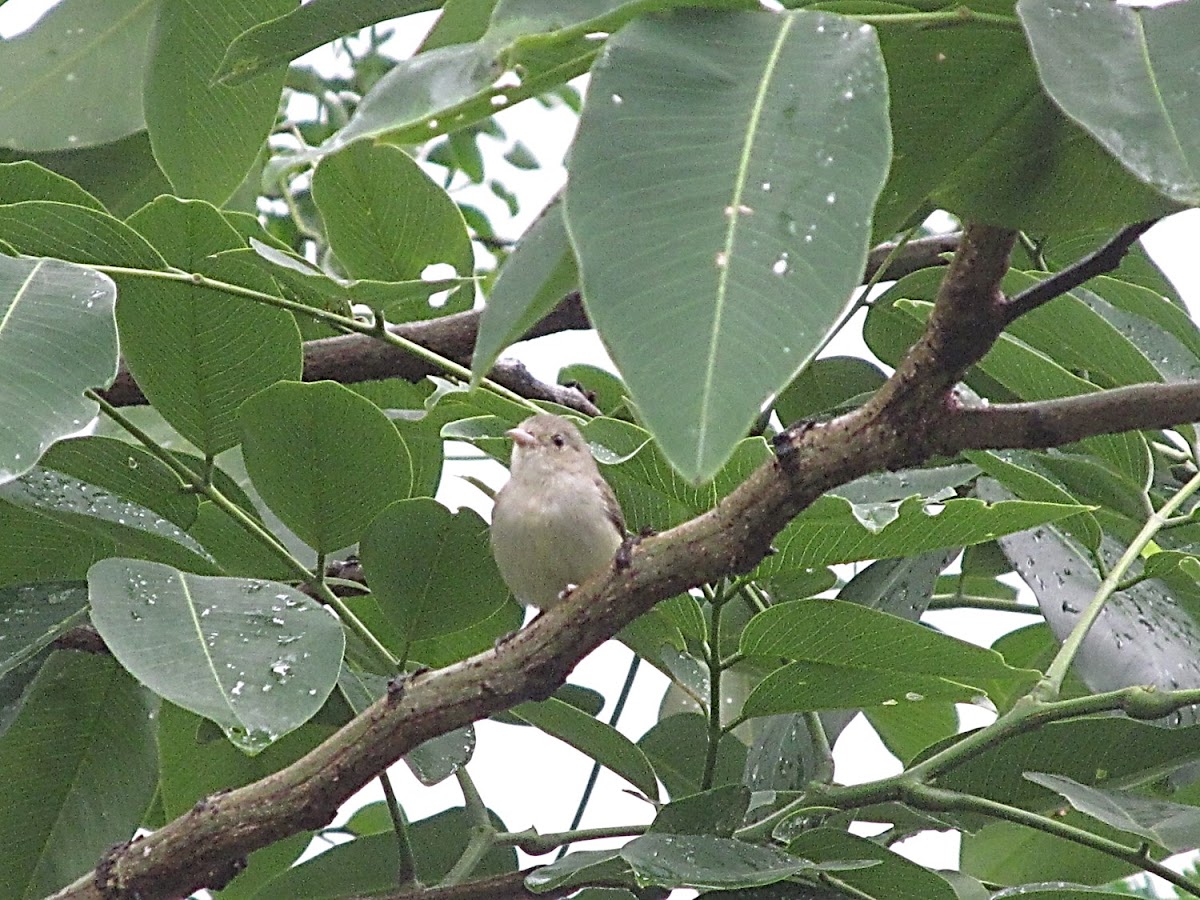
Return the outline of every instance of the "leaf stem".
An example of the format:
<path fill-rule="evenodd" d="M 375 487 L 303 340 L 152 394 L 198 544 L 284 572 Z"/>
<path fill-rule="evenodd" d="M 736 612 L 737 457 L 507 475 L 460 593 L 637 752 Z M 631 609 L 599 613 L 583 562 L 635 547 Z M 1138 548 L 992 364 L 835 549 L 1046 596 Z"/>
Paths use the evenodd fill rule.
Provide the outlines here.
<path fill-rule="evenodd" d="M 353 631 L 389 666 L 399 670 L 399 662 L 341 599 L 334 594 L 318 575 L 311 571 L 286 549 L 279 539 L 211 483 L 196 473 L 132 422 L 94 390 L 89 389 L 84 394 L 97 403 L 105 414 L 141 443 L 146 449 L 180 478 L 185 489 L 200 494 L 224 512 L 253 537 L 262 543 L 296 575 L 299 582 L 312 585 L 320 600 L 333 608 L 344 623 Z"/>
<path fill-rule="evenodd" d="M 408 834 L 408 821 L 399 803 L 389 777 L 388 773 L 385 769 L 378 777 L 392 822 L 397 844 L 398 855 L 397 886 L 402 887 L 417 885 L 414 856 Z"/>
<path fill-rule="evenodd" d="M 1121 583 L 1129 569 L 1158 532 L 1185 500 L 1200 488 L 1200 473 L 1194 476 L 1157 511 L 1150 514 L 1146 523 L 1126 549 L 1116 564 L 1105 576 L 1092 601 L 1077 622 L 1047 670 L 1045 680 L 1036 688 L 1038 699 L 1051 700 L 1058 696 L 1067 673 L 1091 628 L 1099 617 L 1105 604 Z"/>
<path fill-rule="evenodd" d="M 429 364 L 466 383 L 470 383 L 471 374 L 468 368 L 392 331 L 379 327 L 373 322 L 366 322 L 239 285 L 214 279 L 199 273 L 174 270 L 152 270 L 104 265 L 95 265 L 90 267 L 106 274 L 148 278 L 190 284 L 248 299 L 297 314 L 352 332 L 375 338 L 403 350 Z M 536 404 L 504 386 L 485 378 L 480 382 L 484 387 L 502 397 L 537 412 L 543 411 Z"/>
<path fill-rule="evenodd" d="M 1133 848 L 1061 821 L 989 799 L 925 785 L 914 784 L 907 789 L 902 799 L 924 809 L 938 811 L 975 813 L 1025 826 L 1099 851 L 1143 869 L 1175 885 L 1193 896 L 1200 897 L 1200 884 L 1177 873 L 1151 858 L 1139 847 Z"/>

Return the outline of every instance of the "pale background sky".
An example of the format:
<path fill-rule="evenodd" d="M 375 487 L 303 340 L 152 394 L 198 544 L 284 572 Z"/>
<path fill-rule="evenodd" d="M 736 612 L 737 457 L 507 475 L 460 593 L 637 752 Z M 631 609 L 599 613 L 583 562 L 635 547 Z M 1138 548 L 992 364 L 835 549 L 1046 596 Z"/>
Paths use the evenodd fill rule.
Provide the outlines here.
<path fill-rule="evenodd" d="M 532 728 L 521 728 L 485 721 L 477 724 L 478 748 L 468 767 L 485 800 L 512 831 L 534 826 L 544 833 L 567 828 L 592 762 L 583 755 Z M 566 179 L 562 161 L 573 134 L 574 116 L 562 109 L 549 110 L 528 101 L 496 115 L 511 139 L 520 139 L 545 166 L 533 173 L 513 168 L 501 159 L 506 147 L 486 136 L 481 138 L 490 177 L 497 177 L 521 198 L 520 215 L 511 219 L 504 205 L 484 187 L 452 185 L 451 194 L 488 212 L 500 237 L 517 238 Z M 1194 315 L 1200 300 L 1200 210 L 1190 210 L 1159 223 L 1145 236 L 1145 246 L 1175 285 Z M 515 346 L 508 353 L 524 361 L 538 378 L 553 381 L 561 364 L 586 361 L 612 368 L 594 333 L 566 333 Z M 900 771 L 900 767 L 860 717 L 844 731 L 835 749 L 838 781 L 856 784 Z M 589 827 L 651 821 L 653 809 L 623 791 L 624 781 L 604 770 L 582 826 Z M 932 613 L 925 619 L 956 637 L 988 645 L 1000 634 L 1033 621 L 1035 617 L 972 611 Z M 417 820 L 462 802 L 453 778 L 433 788 L 422 787 L 402 764 L 392 768 L 393 783 L 410 819 Z M 612 641 L 578 665 L 570 680 L 600 690 L 612 705 L 632 654 Z M 620 730 L 635 740 L 654 724 L 667 679 L 644 664 L 620 724 Z M 471 505 L 487 516 L 488 500 L 453 474 L 468 472 L 498 487 L 507 473 L 496 463 L 453 463 L 439 497 L 449 505 Z M 954 867 L 957 857 L 957 836 L 929 832 L 895 847 L 915 860 L 936 867 Z M 0 8 L 0 36 L 9 37 L 29 27 L 52 4 L 44 0 L 7 0 Z M 437 16 L 432 13 L 412 17 L 389 49 L 400 59 L 413 51 Z M 978 727 L 992 718 L 984 710 L 965 706 L 959 708 L 963 727 Z M 848 337 L 835 341 L 826 353 L 866 353 L 860 338 Z M 344 821 L 350 809 L 382 796 L 375 783 L 360 793 L 337 820 Z M 334 61 L 329 51 L 316 51 L 304 60 L 327 70 Z"/>

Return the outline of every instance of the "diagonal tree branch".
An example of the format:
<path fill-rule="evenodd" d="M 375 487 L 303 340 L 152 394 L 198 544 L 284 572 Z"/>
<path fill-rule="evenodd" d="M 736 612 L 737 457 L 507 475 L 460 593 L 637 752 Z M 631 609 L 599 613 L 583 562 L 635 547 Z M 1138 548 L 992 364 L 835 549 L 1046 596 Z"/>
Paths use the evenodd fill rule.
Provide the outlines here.
<path fill-rule="evenodd" d="M 256 783 L 211 797 L 155 832 L 113 851 L 96 871 L 58 893 L 57 898 L 175 898 L 230 877 L 245 854 L 291 834 L 325 825 L 344 801 L 392 762 L 427 740 L 520 703 L 549 697 L 581 659 L 661 599 L 730 574 L 748 572 L 767 554 L 773 536 L 825 491 L 869 472 L 911 466 L 935 455 L 969 447 L 1042 445 L 1066 435 L 1070 440 L 1137 427 L 1163 427 L 1200 416 L 1200 385 L 1154 385 L 1044 403 L 964 410 L 952 402 L 952 387 L 968 367 L 984 355 L 1010 318 L 999 286 L 1015 234 L 989 226 L 971 226 L 946 276 L 923 334 L 876 396 L 861 408 L 829 422 L 796 424 L 776 440 L 776 455 L 711 510 L 662 534 L 641 539 L 605 574 L 596 577 L 497 648 L 441 669 L 414 675 L 301 759 Z"/>
<path fill-rule="evenodd" d="M 304 381 L 332 380 L 344 384 L 398 377 L 414 383 L 440 372 L 435 366 L 402 350 L 365 335 L 351 334 L 311 341 L 304 345 Z M 476 309 L 428 320 L 391 325 L 390 330 L 464 366 L 469 364 L 478 332 L 481 310 Z M 590 416 L 600 413 L 579 390 L 538 381 L 517 361 L 501 360 L 488 375 L 492 380 L 530 399 L 552 401 Z M 911 240 L 890 263 L 884 279 L 897 279 L 919 269 L 944 265 L 943 255 L 955 250 L 961 237 L 958 233 Z M 592 327 L 578 292 L 572 292 L 520 339 L 526 340 L 570 330 L 586 330 Z M 146 399 L 129 370 L 122 364 L 115 383 L 102 394 L 108 402 L 117 407 L 146 404 Z M 883 244 L 871 250 L 863 280 L 869 280 L 886 260 L 896 245 Z"/>

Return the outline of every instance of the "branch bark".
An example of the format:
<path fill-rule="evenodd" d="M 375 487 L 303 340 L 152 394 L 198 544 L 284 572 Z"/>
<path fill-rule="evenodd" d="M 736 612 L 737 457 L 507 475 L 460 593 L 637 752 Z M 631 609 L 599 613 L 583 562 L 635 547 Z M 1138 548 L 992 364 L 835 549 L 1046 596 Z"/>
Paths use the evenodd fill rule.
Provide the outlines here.
<path fill-rule="evenodd" d="M 291 834 L 325 825 L 343 802 L 387 766 L 425 741 L 523 702 L 548 698 L 581 659 L 659 601 L 730 574 L 749 572 L 767 553 L 774 535 L 825 491 L 869 472 L 912 466 L 933 456 L 970 448 L 1040 446 L 1128 429 L 1166 426 L 1200 418 L 1200 384 L 1142 386 L 1043 403 L 964 409 L 953 400 L 952 388 L 968 367 L 984 355 L 1011 317 L 999 288 L 1015 233 L 988 226 L 969 226 L 940 289 L 924 332 L 874 398 L 860 409 L 828 422 L 795 424 L 776 439 L 776 455 L 711 510 L 664 533 L 638 540 L 607 572 L 591 580 L 497 648 L 438 670 L 417 674 L 298 761 L 256 783 L 211 797 L 155 832 L 113 851 L 97 870 L 55 895 L 58 899 L 177 898 L 227 877 L 247 854 Z"/>

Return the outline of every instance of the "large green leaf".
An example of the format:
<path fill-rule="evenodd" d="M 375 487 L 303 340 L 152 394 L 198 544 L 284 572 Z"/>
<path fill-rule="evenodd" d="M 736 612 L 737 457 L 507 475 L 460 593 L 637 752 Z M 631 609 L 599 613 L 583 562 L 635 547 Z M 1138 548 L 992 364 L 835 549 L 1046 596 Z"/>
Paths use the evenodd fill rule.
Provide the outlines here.
<path fill-rule="evenodd" d="M 768 397 L 786 384 L 817 350 L 843 313 L 864 266 L 871 212 L 887 171 L 890 153 L 886 77 L 872 28 L 825 13 L 692 12 L 635 21 L 611 39 L 595 68 L 571 161 L 565 216 L 578 259 L 587 309 L 668 460 L 690 481 L 711 478 L 729 457 Z"/>
<path fill-rule="evenodd" d="M 141 92 L 148 34 L 160 5 L 154 0 L 67 0 L 58 4 L 29 31 L 3 42 L 5 59 L 0 71 L 0 147 L 28 150 L 56 150 L 93 146 L 121 138 L 143 128 Z"/>
<path fill-rule="evenodd" d="M 1018 682 L 1037 677 L 1038 673 L 1010 668 L 997 653 L 939 633 L 914 622 L 842 601 L 806 600 L 780 604 L 754 616 L 741 635 L 741 652 L 748 656 L 775 657 L 857 669 L 864 673 L 891 673 L 893 694 L 902 687 L 894 679 L 905 674 L 937 677 L 968 684 L 985 685 L 989 681 Z"/>
<path fill-rule="evenodd" d="M 1058 774 L 1081 782 L 1095 781 L 1099 772 L 1115 782 L 1143 783 L 1195 759 L 1200 727 L 1169 729 L 1128 719 L 1104 716 L 1045 724 L 1033 732 L 1013 737 L 960 764 L 941 778 L 947 788 L 1027 808 L 1037 809 L 1062 805 L 1059 795 L 1024 778 L 1024 773 L 1031 770 Z"/>
<path fill-rule="evenodd" d="M 251 78 L 269 67 L 284 64 L 305 53 L 345 35 L 381 21 L 435 8 L 439 5 L 438 0 L 314 0 L 244 31 L 230 45 L 213 78 L 228 84 L 238 84 Z"/>
<path fill-rule="evenodd" d="M 132 373 L 149 400 L 177 430 L 203 452 L 214 455 L 235 445 L 239 440 L 238 411 L 243 402 L 258 391 L 282 379 L 299 377 L 302 366 L 300 336 L 294 320 L 288 312 L 198 285 L 166 282 L 149 286 L 144 283 L 123 294 L 117 311 L 124 355 Z M 266 277 L 240 259 L 224 255 L 204 260 L 196 268 L 217 279 L 268 289 Z"/>
<path fill-rule="evenodd" d="M 360 556 L 374 598 L 405 642 L 432 638 L 463 630 L 488 618 L 507 602 L 509 594 L 488 548 L 486 523 L 474 512 L 466 507 L 454 513 L 432 499 L 418 498 L 395 502 L 376 517 L 360 542 Z"/>
<path fill-rule="evenodd" d="M 898 502 L 860 507 L 842 497 L 829 494 L 818 499 L 779 534 L 773 544 L 779 552 L 766 558 L 756 571 L 762 576 L 837 563 L 893 557 L 984 542 L 1003 535 L 1074 516 L 1088 508 L 1054 502 L 1002 501 L 989 504 L 974 498 L 956 498 L 933 504 L 917 495 Z M 887 522 L 869 518 L 867 514 L 887 517 Z"/>
<path fill-rule="evenodd" d="M 320 552 L 333 552 L 358 540 L 376 515 L 393 501 L 407 498 L 412 490 L 413 470 L 405 442 L 380 410 L 369 401 L 335 382 L 301 383 L 281 382 L 261 391 L 241 406 L 245 464 L 256 489 L 273 512 L 309 546 Z"/>
<path fill-rule="evenodd" d="M 861 893 L 860 897 L 878 898 L 878 900 L 955 900 L 958 896 L 949 883 L 935 873 L 872 841 L 831 828 L 819 828 L 806 831 L 788 844 L 788 852 L 818 862 L 833 862 L 839 860 L 873 860 L 879 864 L 838 873 L 838 877 Z"/>
<path fill-rule="evenodd" d="M 31 510 L 22 508 L 6 502 L 0 502 L 0 586 L 49 581 L 83 579 L 92 563 L 112 554 L 115 549 L 114 541 L 109 537 L 64 523 Z"/>
<path fill-rule="evenodd" d="M 260 580 L 196 576 L 159 564 L 138 560 L 114 558 L 97 563 L 88 573 L 93 622 L 116 658 L 145 685 L 167 700 L 215 721 L 242 750 L 254 754 L 306 722 L 318 711 L 336 682 L 345 643 L 341 625 L 318 604 L 290 586 Z"/>
<path fill-rule="evenodd" d="M 1200 203 L 1200 78 L 1193 57 L 1200 26 L 1200 7 L 1193 3 L 1176 3 L 1146 10 L 1118 4 L 1094 4 L 1084 0 L 1021 0 L 1016 6 L 1045 89 L 1066 114 L 1080 124 L 1130 171 L 1174 200 L 1192 205 Z"/>
<path fill-rule="evenodd" d="M 313 178 L 313 196 L 322 214 L 331 246 L 348 274 L 355 278 L 392 281 L 419 280 L 425 267 L 435 264 L 450 264 L 460 276 L 469 276 L 473 268 L 473 253 L 461 212 L 447 194 L 422 169 L 420 165 L 399 148 L 359 141 L 321 161 Z"/>
<path fill-rule="evenodd" d="M 45 259 L 16 259 L 0 255 L 0 484 L 28 472 L 54 441 L 84 428 L 96 415 L 97 405 L 83 396 L 85 389 L 108 386 L 116 374 L 117 344 L 114 318 L 115 286 L 106 276 L 71 264 Z"/>
<path fill-rule="evenodd" d="M 555 698 L 537 703 L 525 703 L 511 710 L 512 715 L 564 741 L 618 774 L 650 798 L 657 798 L 658 790 L 655 774 L 645 754 L 638 746 L 613 728 L 571 705 Z"/>
<path fill-rule="evenodd" d="M 6 775 L 0 784 L 0 805 L 7 813 L 0 822 L 0 896 L 16 899 L 43 897 L 89 871 L 108 848 L 132 838 L 155 792 L 157 775 L 154 716 L 158 700 L 134 681 L 113 659 L 98 655 L 61 652 L 52 656 L 27 690 L 18 716 L 0 739 L 0 766 Z"/>
<path fill-rule="evenodd" d="M 4 204 L 29 200 L 48 200 L 75 204 L 103 211 L 103 204 L 76 183 L 57 173 L 28 160 L 0 164 L 0 203 Z"/>
<path fill-rule="evenodd" d="M 257 157 L 275 119 L 285 72 L 283 66 L 237 87 L 213 83 L 213 79 L 229 44 L 242 32 L 263 20 L 284 14 L 295 6 L 295 0 L 258 0 L 253 5 L 236 0 L 183 0 L 162 5 L 151 36 L 149 59 L 144 90 L 146 119 L 155 156 L 177 193 L 223 204 L 240 184 Z"/>
<path fill-rule="evenodd" d="M 966 21 L 951 28 L 882 27 L 880 37 L 889 75 L 891 116 L 895 141 L 895 161 L 880 201 L 875 234 L 880 241 L 924 217 L 929 198 L 961 218 L 1056 234 L 1089 228 L 1116 227 L 1165 213 L 1173 205 L 1128 173 L 1085 132 L 1063 116 L 1042 91 L 1023 37 L 1016 29 Z M 1090 184 L 1105 184 L 1103 193 L 1088 190 Z"/>

